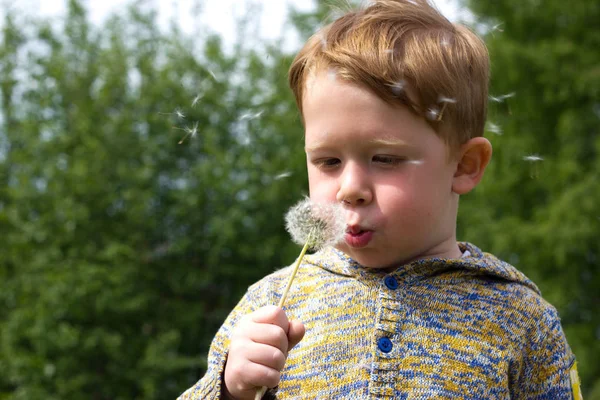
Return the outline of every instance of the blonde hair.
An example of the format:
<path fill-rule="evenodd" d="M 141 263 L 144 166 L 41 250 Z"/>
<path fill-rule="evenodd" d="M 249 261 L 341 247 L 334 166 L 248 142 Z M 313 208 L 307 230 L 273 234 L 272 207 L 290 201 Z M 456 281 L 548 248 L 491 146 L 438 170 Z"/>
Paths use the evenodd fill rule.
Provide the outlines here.
<path fill-rule="evenodd" d="M 289 84 L 294 93 L 299 109 L 302 115 L 302 101 L 308 79 L 318 71 L 333 68 L 338 78 L 367 87 L 387 103 L 401 104 L 426 119 L 440 137 L 454 149 L 471 138 L 483 135 L 487 112 L 489 69 L 489 56 L 484 42 L 467 28 L 450 22 L 425 0 L 375 0 L 367 7 L 349 12 L 323 28 L 309 39 L 293 61 L 289 73 Z"/>

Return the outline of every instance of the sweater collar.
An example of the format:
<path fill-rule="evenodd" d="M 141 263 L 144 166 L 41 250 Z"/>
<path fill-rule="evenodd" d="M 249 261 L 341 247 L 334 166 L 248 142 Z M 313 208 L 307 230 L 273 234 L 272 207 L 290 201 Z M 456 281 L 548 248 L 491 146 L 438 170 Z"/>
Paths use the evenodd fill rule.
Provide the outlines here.
<path fill-rule="evenodd" d="M 501 260 L 489 253 L 485 253 L 476 246 L 467 242 L 458 242 L 459 247 L 462 253 L 468 252 L 464 257 L 455 259 L 447 258 L 434 258 L 418 260 L 400 266 L 394 270 L 381 270 L 364 267 L 344 253 L 332 247 L 326 248 L 314 254 L 306 256 L 305 262 L 339 275 L 369 280 L 377 279 L 387 275 L 391 275 L 408 283 L 420 280 L 432 275 L 451 270 L 462 270 L 470 275 L 486 276 L 519 283 L 529 287 L 539 294 L 540 292 L 536 285 L 521 272 L 511 265 Z"/>

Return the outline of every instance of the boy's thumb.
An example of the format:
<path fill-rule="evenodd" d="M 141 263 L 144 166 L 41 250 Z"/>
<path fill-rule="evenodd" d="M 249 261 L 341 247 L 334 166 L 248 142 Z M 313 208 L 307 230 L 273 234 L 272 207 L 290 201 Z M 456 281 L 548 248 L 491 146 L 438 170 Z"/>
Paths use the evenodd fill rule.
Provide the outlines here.
<path fill-rule="evenodd" d="M 301 321 L 291 320 L 289 322 L 288 339 L 289 343 L 288 344 L 288 351 L 290 350 L 297 344 L 301 341 L 304 336 L 305 332 L 305 328 Z"/>

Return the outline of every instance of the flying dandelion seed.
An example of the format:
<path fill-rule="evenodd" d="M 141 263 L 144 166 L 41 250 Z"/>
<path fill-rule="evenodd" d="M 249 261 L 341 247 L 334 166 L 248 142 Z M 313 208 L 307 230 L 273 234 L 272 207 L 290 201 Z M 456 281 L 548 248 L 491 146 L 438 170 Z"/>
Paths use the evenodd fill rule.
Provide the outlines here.
<path fill-rule="evenodd" d="M 502 135 L 503 133 L 503 132 L 500 126 L 494 123 L 488 121 L 486 130 L 497 135 Z"/>
<path fill-rule="evenodd" d="M 440 95 L 438 98 L 438 103 L 442 103 L 442 108 L 437 117 L 437 121 L 441 121 L 445 110 L 448 103 L 449 104 L 454 104 L 456 103 L 456 99 Z"/>
<path fill-rule="evenodd" d="M 247 120 L 251 120 L 256 119 L 261 117 L 264 112 L 262 109 L 261 111 L 260 111 L 256 113 L 246 113 L 240 116 L 239 119 L 240 121 Z"/>
<path fill-rule="evenodd" d="M 530 177 L 533 179 L 538 178 L 539 174 L 539 170 L 538 166 L 539 162 L 543 160 L 543 158 L 537 154 L 532 154 L 523 157 L 523 160 L 531 163 L 532 164 L 532 168 L 530 172 Z"/>
<path fill-rule="evenodd" d="M 182 144 L 186 139 L 187 137 L 191 137 L 192 138 L 196 136 L 198 131 L 198 122 L 195 122 L 192 128 L 188 127 L 182 128 L 174 127 L 175 129 L 179 129 L 185 131 L 186 135 L 178 142 L 178 144 Z"/>
<path fill-rule="evenodd" d="M 531 154 L 533 155 L 524 156 L 523 159 L 525 161 L 532 162 L 536 162 L 543 161 L 543 158 L 540 156 L 536 154 Z"/>
<path fill-rule="evenodd" d="M 201 98 L 202 97 L 199 93 L 193 100 L 191 104 L 191 107 L 195 107 L 195 106 Z"/>
<path fill-rule="evenodd" d="M 185 119 L 185 115 L 181 110 L 180 108 L 176 108 L 172 113 L 164 112 L 160 112 L 157 114 L 166 115 L 173 115 L 177 117 L 179 119 Z"/>
<path fill-rule="evenodd" d="M 384 52 L 386 54 L 392 54 L 394 53 L 394 49 L 385 49 Z"/>
<path fill-rule="evenodd" d="M 456 99 L 447 97 L 440 95 L 438 98 L 438 103 L 447 103 L 454 104 L 457 102 Z"/>
<path fill-rule="evenodd" d="M 321 44 L 322 49 L 325 50 L 327 49 L 327 41 L 325 37 L 321 34 L 320 33 L 319 37 Z"/>
<path fill-rule="evenodd" d="M 398 80 L 400 81 L 394 83 L 391 85 L 390 85 L 392 93 L 396 96 L 400 96 L 403 93 L 405 85 L 405 81 L 403 80 Z"/>
<path fill-rule="evenodd" d="M 337 72 L 335 68 L 329 68 L 327 72 L 328 79 L 332 81 L 335 81 L 337 76 Z"/>
<path fill-rule="evenodd" d="M 209 69 L 208 71 L 209 73 L 215 81 L 218 81 L 216 74 L 211 70 Z"/>
<path fill-rule="evenodd" d="M 287 178 L 291 176 L 292 176 L 292 172 L 286 171 L 277 175 L 272 179 L 277 180 L 279 180 Z"/>
<path fill-rule="evenodd" d="M 515 96 L 516 92 L 512 92 L 507 94 L 496 96 L 489 95 L 488 97 L 490 101 L 498 103 L 501 103 L 507 99 Z"/>
<path fill-rule="evenodd" d="M 440 114 L 439 110 L 435 107 L 431 107 L 433 108 L 429 108 L 426 113 L 426 118 L 431 121 L 435 121 L 439 119 Z"/>
<path fill-rule="evenodd" d="M 177 118 L 181 119 L 185 119 L 185 114 L 178 108 L 174 111 L 174 115 L 175 114 Z"/>
<path fill-rule="evenodd" d="M 492 32 L 496 31 L 500 32 L 504 32 L 504 30 L 499 27 L 503 25 L 503 23 L 499 23 L 499 24 L 494 25 L 491 29 Z"/>

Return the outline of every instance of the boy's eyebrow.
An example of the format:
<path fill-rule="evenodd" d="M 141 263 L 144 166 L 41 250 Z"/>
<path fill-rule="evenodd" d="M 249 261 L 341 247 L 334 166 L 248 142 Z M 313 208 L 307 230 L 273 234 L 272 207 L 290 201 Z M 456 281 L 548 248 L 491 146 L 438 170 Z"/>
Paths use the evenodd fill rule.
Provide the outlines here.
<path fill-rule="evenodd" d="M 403 140 L 395 138 L 375 138 L 364 141 L 366 142 L 363 142 L 371 147 L 409 147 L 414 147 Z M 322 140 L 324 141 L 319 141 L 310 146 L 305 146 L 305 152 L 313 151 L 324 148 L 330 147 L 330 143 L 326 140 Z"/>

